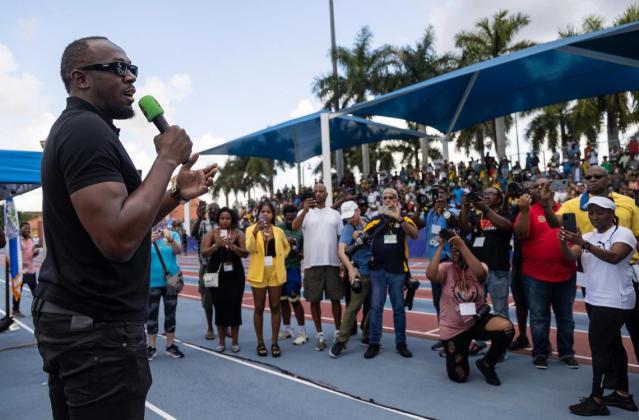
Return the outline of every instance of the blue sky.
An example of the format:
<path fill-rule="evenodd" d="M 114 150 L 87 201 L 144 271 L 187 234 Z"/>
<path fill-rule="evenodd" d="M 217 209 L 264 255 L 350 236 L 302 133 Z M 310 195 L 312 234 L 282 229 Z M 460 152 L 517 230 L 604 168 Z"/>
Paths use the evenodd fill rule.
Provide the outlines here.
<path fill-rule="evenodd" d="M 199 150 L 317 110 L 320 105 L 311 92 L 313 77 L 331 70 L 328 53 L 330 46 L 328 0 L 218 1 L 157 1 L 109 2 L 44 1 L 4 2 L 0 16 L 0 125 L 3 129 L 0 148 L 38 150 L 38 141 L 45 138 L 51 124 L 64 107 L 66 95 L 59 77 L 59 60 L 64 47 L 73 40 L 87 35 L 104 35 L 120 45 L 140 68 L 137 97 L 147 93 L 155 95 L 166 110 L 169 121 L 185 127 Z M 337 44 L 351 46 L 357 30 L 367 24 L 373 33 L 375 45 L 388 44 L 399 45 L 414 44 L 428 24 L 435 27 L 438 52 L 453 50 L 453 34 L 463 29 L 470 29 L 479 18 L 492 15 L 501 8 L 529 14 L 532 21 L 520 36 L 540 42 L 556 39 L 557 29 L 572 23 L 577 25 L 586 14 L 596 13 L 611 21 L 633 1 L 555 0 L 520 1 L 428 0 L 334 0 Z M 147 170 L 154 157 L 152 138 L 156 132 L 138 115 L 132 121 L 120 122 L 123 141 L 137 166 Z M 39 209 L 39 196 L 37 192 L 16 201 L 20 210 Z M 296 178 L 291 173 L 278 177 L 277 184 L 292 183 Z"/>

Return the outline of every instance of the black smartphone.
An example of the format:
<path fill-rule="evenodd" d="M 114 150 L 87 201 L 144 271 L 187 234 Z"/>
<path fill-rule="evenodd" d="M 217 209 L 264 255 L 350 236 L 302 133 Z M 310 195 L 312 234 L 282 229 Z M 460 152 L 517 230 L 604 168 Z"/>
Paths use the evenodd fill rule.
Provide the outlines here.
<path fill-rule="evenodd" d="M 564 228 L 568 231 L 575 233 L 577 232 L 576 219 L 575 214 L 573 213 L 566 213 L 562 215 L 562 223 Z"/>
<path fill-rule="evenodd" d="M 438 235 L 442 240 L 447 241 L 452 237 L 452 233 L 447 229 L 441 229 Z"/>

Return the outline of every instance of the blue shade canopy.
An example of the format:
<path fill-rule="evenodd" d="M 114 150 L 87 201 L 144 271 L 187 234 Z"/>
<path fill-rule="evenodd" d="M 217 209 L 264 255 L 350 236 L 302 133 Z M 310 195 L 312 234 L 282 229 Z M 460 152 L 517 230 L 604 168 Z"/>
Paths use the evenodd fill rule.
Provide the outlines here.
<path fill-rule="evenodd" d="M 476 64 L 412 85 L 341 111 L 346 114 L 363 115 L 378 115 L 404 119 L 433 127 L 443 132 L 455 131 L 501 116 L 570 100 L 628 91 L 639 90 L 639 22 L 546 43 Z"/>
<path fill-rule="evenodd" d="M 281 160 L 297 164 L 322 153 L 321 145 L 320 112 L 318 112 L 277 125 L 200 152 L 207 155 L 229 155 L 258 157 Z M 414 140 L 420 138 L 429 137 L 416 131 L 402 129 L 352 116 L 340 116 L 330 120 L 330 150 L 337 150 L 363 144 L 393 139 L 398 140 Z"/>
<path fill-rule="evenodd" d="M 40 168 L 42 152 L 21 151 L 11 150 L 0 150 L 0 200 L 4 200 L 9 196 L 15 196 L 32 190 L 40 186 Z"/>

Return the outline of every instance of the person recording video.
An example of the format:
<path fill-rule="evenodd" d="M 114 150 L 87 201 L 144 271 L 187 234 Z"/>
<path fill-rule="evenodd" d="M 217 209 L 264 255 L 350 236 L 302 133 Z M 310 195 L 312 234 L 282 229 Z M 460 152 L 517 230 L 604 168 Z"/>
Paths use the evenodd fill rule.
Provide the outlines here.
<path fill-rule="evenodd" d="M 370 343 L 364 355 L 367 360 L 374 357 L 380 352 L 380 343 L 382 332 L 382 319 L 387 290 L 390 297 L 393 311 L 396 350 L 404 357 L 412 357 L 412 353 L 408 349 L 406 343 L 406 322 L 404 300 L 404 289 L 406 278 L 409 272 L 408 263 L 408 247 L 406 241 L 406 236 L 416 240 L 418 234 L 417 228 L 411 219 L 401 216 L 398 195 L 397 191 L 391 188 L 385 188 L 382 194 L 383 205 L 382 214 L 369 222 L 364 229 L 364 233 L 375 228 L 378 224 L 385 223 L 384 229 L 374 235 L 371 241 L 371 246 L 373 257 L 369 266 L 371 273 Z"/>
<path fill-rule="evenodd" d="M 488 274 L 487 266 L 475 257 L 463 239 L 453 233 L 447 241 L 439 235 L 437 249 L 427 268 L 427 277 L 442 286 L 441 309 L 439 322 L 440 336 L 444 343 L 447 373 L 450 379 L 455 382 L 465 382 L 470 374 L 468 359 L 471 340 L 491 340 L 491 345 L 485 357 L 476 361 L 476 366 L 484 376 L 487 384 L 498 386 L 502 384 L 495 371 L 495 366 L 500 357 L 505 353 L 514 335 L 514 326 L 507 318 L 489 313 L 490 307 L 485 304 L 484 283 Z M 451 261 L 440 262 L 444 248 L 448 243 L 451 247 Z"/>

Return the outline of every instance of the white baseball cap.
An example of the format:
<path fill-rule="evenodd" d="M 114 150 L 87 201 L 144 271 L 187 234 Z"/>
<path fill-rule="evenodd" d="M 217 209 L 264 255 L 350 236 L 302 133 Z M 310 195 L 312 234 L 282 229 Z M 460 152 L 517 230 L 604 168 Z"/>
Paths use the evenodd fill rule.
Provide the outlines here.
<path fill-rule="evenodd" d="M 616 210 L 616 205 L 614 201 L 606 197 L 598 196 L 591 196 L 586 206 L 587 207 L 591 205 L 595 205 L 605 209 Z"/>
<path fill-rule="evenodd" d="M 342 204 L 340 208 L 341 216 L 342 219 L 348 219 L 352 217 L 355 213 L 355 212 L 358 207 L 357 203 L 353 201 L 347 201 L 343 203 Z"/>

